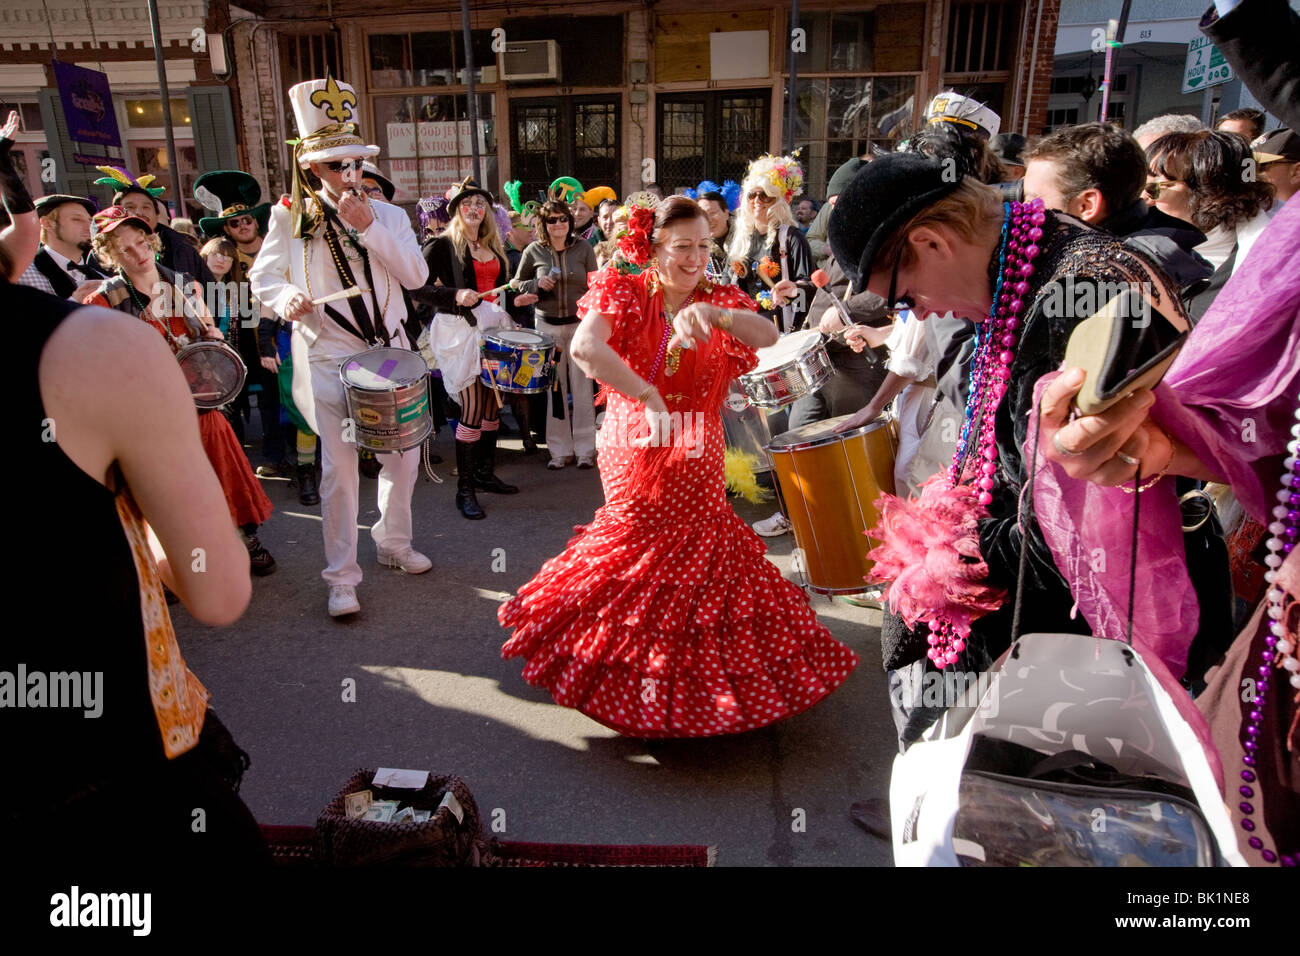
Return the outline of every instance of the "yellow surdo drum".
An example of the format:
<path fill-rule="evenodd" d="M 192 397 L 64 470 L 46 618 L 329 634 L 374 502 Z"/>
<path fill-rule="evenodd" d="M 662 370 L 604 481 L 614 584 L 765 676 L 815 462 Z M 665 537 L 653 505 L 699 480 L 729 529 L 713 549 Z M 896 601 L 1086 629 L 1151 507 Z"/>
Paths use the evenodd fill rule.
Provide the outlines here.
<path fill-rule="evenodd" d="M 879 418 L 863 426 L 837 435 L 833 430 L 847 415 L 802 426 L 774 437 L 766 449 L 784 501 L 786 513 L 794 529 L 803 585 L 821 594 L 855 594 L 869 587 L 863 579 L 873 565 L 865 555 L 875 544 L 863 534 L 879 522 L 875 502 L 882 492 L 894 494 L 895 445 L 886 419 Z"/>

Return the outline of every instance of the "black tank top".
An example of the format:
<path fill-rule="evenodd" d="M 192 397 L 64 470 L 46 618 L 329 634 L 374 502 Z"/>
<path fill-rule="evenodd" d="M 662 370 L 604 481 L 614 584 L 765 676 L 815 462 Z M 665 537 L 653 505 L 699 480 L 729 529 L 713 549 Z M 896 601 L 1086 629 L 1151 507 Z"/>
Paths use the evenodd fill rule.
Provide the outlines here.
<path fill-rule="evenodd" d="M 11 796 L 57 804 L 94 788 L 105 780 L 166 759 L 151 702 L 139 582 L 128 539 L 116 510 L 115 493 L 81 470 L 57 444 L 59 423 L 47 416 L 39 388 L 39 363 L 43 348 L 60 323 L 80 306 L 30 288 L 0 281 L 0 316 L 4 316 L 20 382 L 10 397 L 18 409 L 13 421 L 24 455 L 10 460 L 8 595 L 11 625 L 0 653 L 0 733 L 6 741 L 6 765 L 13 778 L 7 789 Z M 16 706 L 37 703 L 40 683 L 44 683 L 44 707 Z M 126 488 L 115 463 L 112 469 L 122 494 Z M 31 803 L 14 811 L 30 815 Z M 53 702 L 81 705 L 51 707 Z"/>

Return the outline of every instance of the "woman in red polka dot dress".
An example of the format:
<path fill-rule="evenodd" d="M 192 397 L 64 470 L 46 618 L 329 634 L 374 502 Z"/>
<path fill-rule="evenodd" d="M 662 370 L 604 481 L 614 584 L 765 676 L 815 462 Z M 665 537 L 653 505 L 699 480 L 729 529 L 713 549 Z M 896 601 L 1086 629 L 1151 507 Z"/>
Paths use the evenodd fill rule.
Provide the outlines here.
<path fill-rule="evenodd" d="M 619 248 L 637 265 L 654 254 L 657 262 L 635 277 L 609 268 L 596 275 L 579 306 L 585 316 L 573 342 L 573 359 L 601 383 L 608 410 L 600 434 L 599 465 L 606 503 L 579 533 L 498 611 L 501 625 L 514 630 L 502 656 L 526 658 L 525 680 L 548 689 L 557 700 L 626 735 L 646 738 L 708 736 L 749 731 L 799 713 L 834 691 L 857 665 L 858 657 L 820 625 L 804 594 L 765 559 L 765 546 L 725 499 L 720 407 L 732 379 L 756 366 L 755 349 L 775 343 L 776 329 L 736 287 L 713 286 L 703 279 L 711 243 L 707 218 L 693 200 L 673 196 L 652 210 L 635 210 Z"/>

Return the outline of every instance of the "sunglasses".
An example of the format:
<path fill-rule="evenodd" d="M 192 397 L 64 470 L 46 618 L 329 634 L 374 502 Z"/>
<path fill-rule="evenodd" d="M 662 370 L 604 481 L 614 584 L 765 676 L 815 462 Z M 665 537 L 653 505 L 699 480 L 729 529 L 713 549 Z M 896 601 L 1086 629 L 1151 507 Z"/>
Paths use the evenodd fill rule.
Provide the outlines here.
<path fill-rule="evenodd" d="M 554 225 L 563 223 L 567 224 L 569 220 L 565 217 L 548 217 L 543 221 L 548 225 Z"/>
<path fill-rule="evenodd" d="M 770 205 L 776 202 L 775 197 L 770 196 L 764 192 L 757 190 L 752 190 L 745 196 L 746 200 L 751 202 L 756 199 L 763 205 Z"/>
<path fill-rule="evenodd" d="M 887 310 L 888 317 L 893 321 L 899 321 L 902 311 L 915 311 L 915 300 L 910 296 L 896 296 L 898 275 L 901 264 L 902 250 L 900 249 L 894 260 L 886 303 L 892 303 Z"/>
<path fill-rule="evenodd" d="M 361 189 L 369 196 L 375 198 L 382 198 L 383 194 L 383 191 L 381 187 L 374 185 L 362 185 Z"/>
<path fill-rule="evenodd" d="M 341 161 L 332 161 L 324 163 L 324 166 L 332 172 L 339 173 L 358 171 L 362 169 L 363 160 L 359 159 L 350 159 Z"/>
<path fill-rule="evenodd" d="M 227 224 L 236 228 L 255 224 L 255 220 L 249 216 L 242 216 L 228 220 L 227 219 Z"/>
<path fill-rule="evenodd" d="M 1157 181 L 1148 183 L 1143 187 L 1143 191 L 1147 196 L 1153 200 L 1157 200 L 1163 192 L 1179 184 L 1175 181 Z"/>

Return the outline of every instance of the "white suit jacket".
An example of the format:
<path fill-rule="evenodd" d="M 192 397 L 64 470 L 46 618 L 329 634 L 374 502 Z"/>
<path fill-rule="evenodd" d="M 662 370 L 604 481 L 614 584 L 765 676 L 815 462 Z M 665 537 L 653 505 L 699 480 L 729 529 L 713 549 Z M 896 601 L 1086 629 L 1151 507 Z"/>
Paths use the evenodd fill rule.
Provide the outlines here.
<path fill-rule="evenodd" d="M 310 239 L 294 239 L 290 210 L 279 202 L 272 207 L 269 230 L 248 277 L 255 296 L 283 317 L 289 299 L 296 293 L 316 299 L 343 288 L 323 235 Z M 383 320 L 395 347 L 410 347 L 400 323 L 408 317 L 401 288 L 414 289 L 427 284 L 428 269 L 407 215 L 400 207 L 371 200 L 375 221 L 358 237 L 370 257 L 376 298 L 385 312 Z M 315 313 L 293 323 L 291 339 L 293 366 L 292 393 L 296 407 L 314 431 L 318 431 L 309 362 L 333 362 L 337 365 L 350 355 L 368 349 L 368 344 L 340 327 L 318 306 Z M 353 321 L 348 300 L 331 303 L 349 322 Z M 360 263 L 350 265 L 358 285 L 366 284 Z M 367 293 L 359 298 L 371 310 L 372 297 Z"/>

